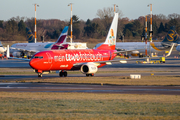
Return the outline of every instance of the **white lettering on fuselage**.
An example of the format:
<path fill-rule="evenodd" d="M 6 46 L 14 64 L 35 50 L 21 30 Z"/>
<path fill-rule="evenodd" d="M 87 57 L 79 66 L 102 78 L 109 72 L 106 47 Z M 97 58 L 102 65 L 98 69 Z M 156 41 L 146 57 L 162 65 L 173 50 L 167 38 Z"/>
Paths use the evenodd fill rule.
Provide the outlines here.
<path fill-rule="evenodd" d="M 81 62 L 90 61 L 102 61 L 103 59 L 103 55 L 98 52 L 97 54 L 88 53 L 84 53 L 78 52 L 80 53 L 68 54 L 56 56 L 54 56 L 54 60 L 57 61 L 83 61 Z M 104 56 L 107 57 L 109 56 Z"/>
<path fill-rule="evenodd" d="M 68 67 L 68 65 L 62 65 L 59 67 Z"/>

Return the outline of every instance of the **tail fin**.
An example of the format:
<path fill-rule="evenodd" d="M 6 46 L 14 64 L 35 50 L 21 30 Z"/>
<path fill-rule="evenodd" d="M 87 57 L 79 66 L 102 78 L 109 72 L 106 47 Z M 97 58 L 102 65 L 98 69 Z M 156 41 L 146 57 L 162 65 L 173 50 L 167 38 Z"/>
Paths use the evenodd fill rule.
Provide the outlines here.
<path fill-rule="evenodd" d="M 177 43 L 179 40 L 180 42 L 180 40 L 179 36 L 175 30 L 175 26 L 172 26 L 168 32 L 168 33 L 165 38 L 162 42 L 168 44 L 173 43 Z"/>
<path fill-rule="evenodd" d="M 61 46 L 59 45 L 66 42 L 66 38 L 68 33 L 68 28 L 70 27 L 66 26 L 65 26 L 62 32 L 54 45 L 53 45 L 51 49 L 58 49 L 59 47 L 63 47 L 64 48 L 69 46 Z"/>
<path fill-rule="evenodd" d="M 26 27 L 26 31 L 28 40 L 28 43 L 34 43 L 35 41 L 34 35 L 33 34 L 30 29 Z"/>
<path fill-rule="evenodd" d="M 97 48 L 97 49 L 110 50 L 115 50 L 116 42 L 117 31 L 118 19 L 118 13 L 115 13 L 113 20 L 111 24 L 111 26 L 109 30 L 108 34 L 104 43 Z"/>

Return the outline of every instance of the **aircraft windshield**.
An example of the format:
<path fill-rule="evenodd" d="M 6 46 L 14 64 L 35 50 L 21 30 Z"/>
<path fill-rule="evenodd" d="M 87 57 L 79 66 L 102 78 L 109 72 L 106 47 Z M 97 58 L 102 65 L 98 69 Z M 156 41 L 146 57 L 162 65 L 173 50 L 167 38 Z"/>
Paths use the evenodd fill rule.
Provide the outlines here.
<path fill-rule="evenodd" d="M 35 56 L 32 58 L 36 58 L 43 59 L 43 56 Z"/>

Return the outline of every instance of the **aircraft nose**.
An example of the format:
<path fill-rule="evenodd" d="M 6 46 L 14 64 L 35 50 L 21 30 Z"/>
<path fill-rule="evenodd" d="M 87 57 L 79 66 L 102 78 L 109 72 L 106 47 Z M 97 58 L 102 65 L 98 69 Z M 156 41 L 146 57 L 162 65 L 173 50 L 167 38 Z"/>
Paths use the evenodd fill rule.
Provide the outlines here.
<path fill-rule="evenodd" d="M 51 58 L 50 53 L 46 52 L 41 52 L 35 55 L 34 56 L 30 61 L 29 64 L 33 69 L 40 70 L 49 70 L 52 64 L 52 62 Z"/>
<path fill-rule="evenodd" d="M 37 66 L 38 68 L 37 62 L 33 59 L 31 59 L 29 63 L 30 66 L 34 69 L 38 69 Z"/>

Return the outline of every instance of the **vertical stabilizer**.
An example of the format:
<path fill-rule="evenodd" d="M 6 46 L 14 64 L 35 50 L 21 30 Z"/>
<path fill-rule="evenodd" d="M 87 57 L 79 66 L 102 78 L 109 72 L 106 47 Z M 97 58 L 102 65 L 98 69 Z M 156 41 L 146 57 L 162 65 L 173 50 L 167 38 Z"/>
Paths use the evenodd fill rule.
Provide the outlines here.
<path fill-rule="evenodd" d="M 110 50 L 115 50 L 116 42 L 117 32 L 118 18 L 118 13 L 115 13 L 112 23 L 107 36 L 105 41 L 102 45 L 97 48 L 97 49 Z"/>
<path fill-rule="evenodd" d="M 28 43 L 34 43 L 35 41 L 34 35 L 33 34 L 30 29 L 26 27 L 26 31 L 27 35 Z"/>
<path fill-rule="evenodd" d="M 178 43 L 179 40 L 180 42 L 180 40 L 179 36 L 175 30 L 175 26 L 172 26 L 168 32 L 168 33 L 165 38 L 162 42 L 166 44 L 177 43 Z"/>
<path fill-rule="evenodd" d="M 59 49 L 59 47 L 65 48 L 64 49 L 68 47 L 67 45 L 63 46 L 60 44 L 65 43 L 66 43 L 67 33 L 68 35 L 68 28 L 70 27 L 66 26 L 65 26 L 62 32 L 56 42 L 52 47 L 51 49 Z M 60 45 L 61 45 L 61 46 L 60 47 Z"/>

